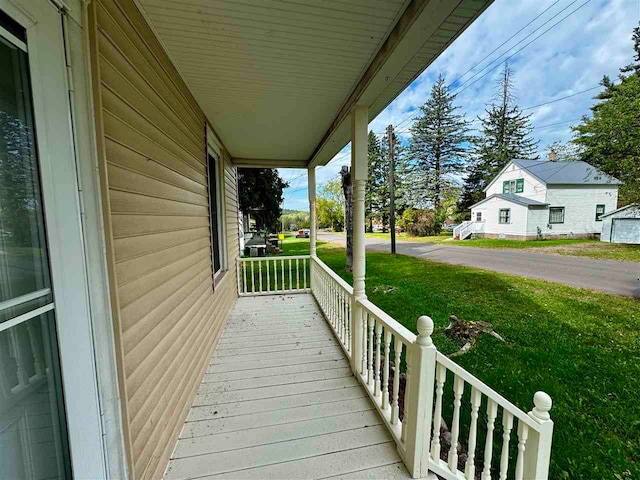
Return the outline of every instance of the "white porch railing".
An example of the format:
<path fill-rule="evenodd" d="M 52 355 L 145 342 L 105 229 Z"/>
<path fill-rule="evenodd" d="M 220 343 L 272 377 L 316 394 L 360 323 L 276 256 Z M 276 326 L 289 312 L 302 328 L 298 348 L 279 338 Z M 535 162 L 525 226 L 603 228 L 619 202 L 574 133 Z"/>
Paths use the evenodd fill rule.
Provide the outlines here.
<path fill-rule="evenodd" d="M 309 264 L 310 289 L 355 369 L 354 374 L 363 385 L 398 446 L 398 450 L 413 478 L 423 477 L 432 472 L 448 480 L 475 480 L 478 473 L 482 480 L 513 478 L 517 480 L 546 480 L 548 476 L 553 427 L 549 414 L 552 399 L 544 392 L 537 392 L 533 397 L 534 408 L 527 414 L 438 351 L 430 338 L 435 327 L 428 316 L 419 317 L 417 324 L 417 336 L 365 298 L 353 299 L 353 288 L 315 256 L 241 259 L 238 263 L 238 287 L 241 295 L 309 291 L 305 282 L 303 288 L 293 288 L 292 280 L 295 274 L 289 273 L 286 282 L 288 288 L 266 290 L 274 283 L 264 282 L 255 291 L 255 266 L 248 278 L 242 277 L 255 263 L 279 261 L 291 264 L 293 259 L 306 259 Z M 352 359 L 354 349 L 363 353 L 360 359 Z M 362 332 L 361 338 L 353 338 L 354 332 Z M 262 268 L 260 278 L 266 274 Z"/>
<path fill-rule="evenodd" d="M 310 292 L 310 259 L 309 255 L 294 256 L 258 257 L 237 258 L 237 276 L 238 294 L 242 296 Z"/>
<path fill-rule="evenodd" d="M 466 221 L 454 228 L 453 233 L 453 238 L 463 240 L 469 236 L 474 233 L 482 233 L 484 230 L 484 222 L 472 221 Z"/>

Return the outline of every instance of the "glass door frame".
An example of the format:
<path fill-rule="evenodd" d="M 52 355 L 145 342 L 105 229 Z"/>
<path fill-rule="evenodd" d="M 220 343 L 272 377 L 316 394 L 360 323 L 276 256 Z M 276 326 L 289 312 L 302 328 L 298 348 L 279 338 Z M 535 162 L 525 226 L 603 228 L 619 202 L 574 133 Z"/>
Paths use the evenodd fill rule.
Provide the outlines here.
<path fill-rule="evenodd" d="M 58 340 L 72 470 L 74 478 L 107 478 L 106 447 L 104 442 L 91 319 L 87 270 L 77 172 L 75 145 L 70 103 L 62 13 L 50 0 L 0 0 L 0 9 L 26 29 L 35 128 L 43 198 Z"/>

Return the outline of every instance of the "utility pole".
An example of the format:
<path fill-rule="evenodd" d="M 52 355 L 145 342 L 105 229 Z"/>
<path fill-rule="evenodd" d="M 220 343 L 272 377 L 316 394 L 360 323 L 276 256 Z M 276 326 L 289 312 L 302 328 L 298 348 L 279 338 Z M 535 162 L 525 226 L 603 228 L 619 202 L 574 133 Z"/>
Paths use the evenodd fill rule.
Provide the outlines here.
<path fill-rule="evenodd" d="M 389 180 L 390 202 L 390 219 L 391 241 L 391 253 L 396 254 L 396 238 L 395 215 L 395 169 L 394 146 L 393 125 L 389 124 L 387 128 L 387 133 L 389 145 Z"/>

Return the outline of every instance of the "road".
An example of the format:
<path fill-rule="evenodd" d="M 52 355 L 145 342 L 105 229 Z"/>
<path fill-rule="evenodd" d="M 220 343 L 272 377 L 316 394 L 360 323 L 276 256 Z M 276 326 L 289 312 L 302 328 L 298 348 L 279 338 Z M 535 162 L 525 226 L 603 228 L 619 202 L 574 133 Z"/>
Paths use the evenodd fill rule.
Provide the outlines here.
<path fill-rule="evenodd" d="M 450 264 L 467 266 L 561 283 L 572 286 L 632 297 L 640 299 L 640 263 L 611 261 L 553 254 L 535 253 L 518 250 L 490 249 L 471 247 L 451 246 L 436 244 L 397 241 L 397 253 Z M 390 248 L 388 240 L 376 238 L 366 238 L 366 249 L 372 251 L 389 252 Z M 345 245 L 345 235 L 318 233 L 319 240 Z"/>

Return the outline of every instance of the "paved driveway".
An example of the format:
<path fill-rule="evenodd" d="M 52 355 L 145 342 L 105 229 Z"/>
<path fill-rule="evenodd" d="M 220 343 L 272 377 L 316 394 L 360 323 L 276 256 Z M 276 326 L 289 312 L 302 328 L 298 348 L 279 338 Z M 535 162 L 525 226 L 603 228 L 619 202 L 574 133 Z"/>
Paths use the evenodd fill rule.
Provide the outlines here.
<path fill-rule="evenodd" d="M 640 298 L 640 263 L 599 260 L 587 258 L 529 252 L 516 250 L 492 249 L 399 241 L 397 245 L 397 253 L 451 264 L 468 266 L 539 279 L 616 294 Z M 390 246 L 387 240 L 375 238 L 366 238 L 366 248 L 371 251 L 390 252 Z M 345 237 L 341 235 L 319 233 L 319 240 L 345 244 Z"/>

